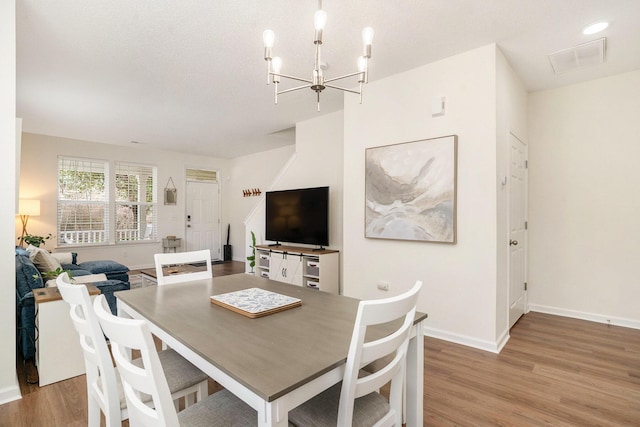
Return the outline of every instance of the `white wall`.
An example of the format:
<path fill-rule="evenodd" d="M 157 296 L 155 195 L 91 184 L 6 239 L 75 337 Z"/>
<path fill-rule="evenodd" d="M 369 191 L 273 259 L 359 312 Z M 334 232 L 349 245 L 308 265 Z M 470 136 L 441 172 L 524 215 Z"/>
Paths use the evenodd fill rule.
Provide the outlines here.
<path fill-rule="evenodd" d="M 638 273 L 640 250 L 637 239 L 640 234 L 640 193 L 638 189 L 640 149 L 640 70 L 628 73 L 529 95 L 530 223 L 529 301 L 531 310 L 542 311 L 640 328 L 640 281 Z"/>
<path fill-rule="evenodd" d="M 228 175 L 229 160 L 211 157 L 191 155 L 152 149 L 147 145 L 136 147 L 117 146 L 34 134 L 24 133 L 22 143 L 22 156 L 20 176 L 20 198 L 41 199 L 41 216 L 30 218 L 28 231 L 32 234 L 45 235 L 49 233 L 56 234 L 57 178 L 57 159 L 58 155 L 103 159 L 111 161 L 131 161 L 158 166 L 158 238 L 168 235 L 174 235 L 185 238 L 185 178 L 186 168 L 194 168 L 218 170 L 221 176 Z M 79 252 L 79 261 L 102 259 L 112 259 L 122 263 L 133 269 L 153 266 L 153 254 L 164 251 L 160 241 L 152 243 L 141 243 L 69 248 L 65 247 L 55 248 L 55 242 L 48 241 L 45 247 L 50 250 Z M 164 205 L 163 190 L 168 181 L 170 176 L 177 189 L 177 205 Z M 228 224 L 228 208 L 223 202 L 228 198 L 224 182 L 220 186 L 222 204 L 221 209 L 221 224 Z M 226 236 L 226 226 L 221 232 L 221 236 Z M 20 228 L 15 230 L 19 237 Z"/>
<path fill-rule="evenodd" d="M 21 398 L 16 375 L 16 344 L 15 302 L 14 225 L 16 218 L 15 194 L 16 172 L 16 67 L 15 1 L 2 1 L 0 5 L 0 137 L 2 152 L 0 159 L 0 180 L 4 183 L 3 188 L 4 203 L 0 213 L 0 295 L 0 343 L 0 404 Z"/>
<path fill-rule="evenodd" d="M 267 190 L 278 190 L 325 186 L 330 186 L 330 223 L 329 244 L 328 248 L 342 251 L 343 243 L 342 227 L 343 221 L 343 185 L 342 181 L 343 165 L 343 115 L 340 111 L 302 122 L 296 123 L 296 135 L 295 154 L 285 166 L 278 176 L 272 186 Z M 246 256 L 250 255 L 250 233 L 252 229 L 256 234 L 258 244 L 265 243 L 264 236 L 264 199 L 262 198 L 245 223 L 247 228 L 246 237 Z"/>
<path fill-rule="evenodd" d="M 424 282 L 418 305 L 419 310 L 428 312 L 427 334 L 493 351 L 498 348 L 496 328 L 497 237 L 496 150 L 496 46 L 490 45 L 368 84 L 366 88 L 365 100 L 361 106 L 356 96 L 345 96 L 344 176 L 343 281 L 345 294 L 359 298 L 380 298 L 406 291 L 418 278 Z M 448 135 L 458 134 L 457 219 L 458 244 L 454 245 L 369 239 L 364 239 L 364 157 L 366 148 Z M 432 118 L 430 110 L 431 99 L 435 96 L 446 96 L 446 115 Z M 380 291 L 375 287 L 379 281 L 391 282 L 390 292 Z"/>
<path fill-rule="evenodd" d="M 248 216 L 262 200 L 265 192 L 271 188 L 275 178 L 280 172 L 284 166 L 295 154 L 295 143 L 280 148 L 231 159 L 229 177 L 222 177 L 228 189 L 228 196 L 225 202 L 229 208 L 229 223 L 231 227 L 230 242 L 232 246 L 234 260 L 246 262 L 248 246 L 246 242 L 250 241 L 250 234 L 245 232 L 244 221 Z M 263 193 L 259 196 L 243 197 L 242 189 L 252 189 L 257 187 Z"/>

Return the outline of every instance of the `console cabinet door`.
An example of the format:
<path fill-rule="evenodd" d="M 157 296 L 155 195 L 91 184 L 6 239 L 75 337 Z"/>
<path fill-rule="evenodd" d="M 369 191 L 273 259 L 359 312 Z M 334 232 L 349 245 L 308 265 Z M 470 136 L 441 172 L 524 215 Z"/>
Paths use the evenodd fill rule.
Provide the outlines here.
<path fill-rule="evenodd" d="M 271 254 L 270 269 L 270 278 L 277 281 L 302 286 L 302 256 L 299 254 L 274 253 Z"/>

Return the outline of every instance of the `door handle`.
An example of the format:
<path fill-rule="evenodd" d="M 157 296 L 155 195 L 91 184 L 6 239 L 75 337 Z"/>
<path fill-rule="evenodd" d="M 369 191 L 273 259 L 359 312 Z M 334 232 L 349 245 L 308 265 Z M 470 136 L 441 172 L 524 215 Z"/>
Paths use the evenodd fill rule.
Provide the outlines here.
<path fill-rule="evenodd" d="M 518 241 L 516 240 L 510 240 L 509 243 L 510 246 L 513 246 L 518 245 Z"/>

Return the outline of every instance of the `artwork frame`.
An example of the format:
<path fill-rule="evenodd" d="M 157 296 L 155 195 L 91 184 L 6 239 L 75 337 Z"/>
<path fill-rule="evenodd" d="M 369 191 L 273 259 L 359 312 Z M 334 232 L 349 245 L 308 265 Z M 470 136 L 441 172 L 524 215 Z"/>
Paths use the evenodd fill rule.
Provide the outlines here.
<path fill-rule="evenodd" d="M 174 184 L 172 178 L 170 177 L 164 189 L 164 205 L 177 205 L 177 189 Z"/>
<path fill-rule="evenodd" d="M 448 244 L 457 244 L 457 154 L 458 138 L 456 134 L 369 148 L 365 149 L 365 237 L 374 239 L 403 240 Z"/>
<path fill-rule="evenodd" d="M 165 188 L 164 191 L 164 205 L 176 205 L 177 203 L 177 189 L 173 188 Z"/>

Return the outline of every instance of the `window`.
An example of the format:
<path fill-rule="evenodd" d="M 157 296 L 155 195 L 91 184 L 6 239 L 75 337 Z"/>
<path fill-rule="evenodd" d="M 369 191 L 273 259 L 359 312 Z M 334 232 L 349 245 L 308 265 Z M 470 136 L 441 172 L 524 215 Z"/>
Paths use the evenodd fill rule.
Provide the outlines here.
<path fill-rule="evenodd" d="M 108 161 L 60 157 L 58 163 L 58 244 L 84 244 L 107 243 L 109 239 L 109 204 L 108 200 L 109 188 Z"/>
<path fill-rule="evenodd" d="M 152 166 L 128 163 L 116 163 L 116 177 L 115 181 L 116 195 L 115 205 L 116 213 L 116 242 L 147 240 L 156 240 L 157 213 L 155 196 L 156 192 L 156 168 Z"/>
<path fill-rule="evenodd" d="M 188 182 L 189 181 L 213 182 L 217 182 L 217 172 L 215 171 L 195 169 L 187 169 L 186 172 Z"/>
<path fill-rule="evenodd" d="M 58 244 L 83 245 L 157 240 L 156 173 L 156 166 L 115 162 L 115 176 L 110 175 L 110 165 L 108 161 L 67 157 L 58 158 Z"/>

